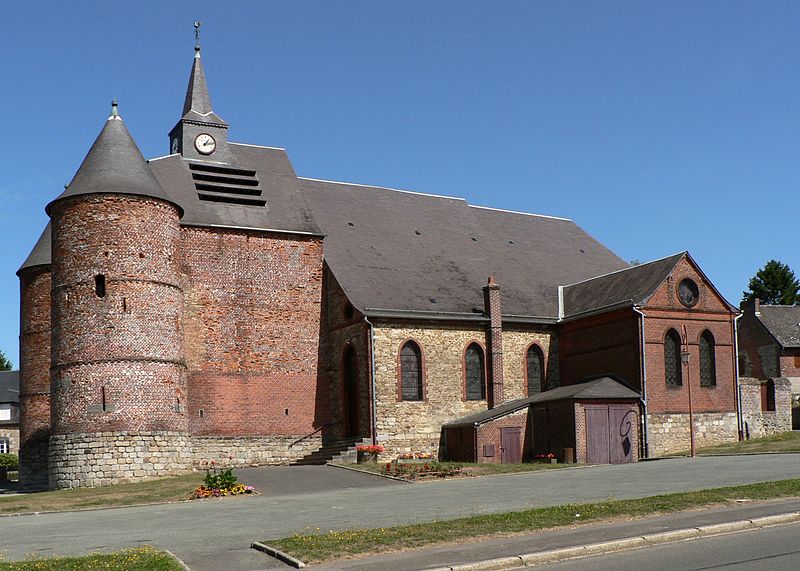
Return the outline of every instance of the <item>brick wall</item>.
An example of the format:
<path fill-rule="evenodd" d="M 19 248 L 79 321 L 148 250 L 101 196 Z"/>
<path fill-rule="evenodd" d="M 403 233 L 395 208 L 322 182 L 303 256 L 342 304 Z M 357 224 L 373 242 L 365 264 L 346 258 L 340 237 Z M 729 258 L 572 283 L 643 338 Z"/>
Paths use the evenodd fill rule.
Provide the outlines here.
<path fill-rule="evenodd" d="M 754 305 L 752 301 L 743 305 L 743 315 L 738 324 L 738 340 L 740 371 L 741 377 L 750 377 L 764 379 L 778 377 L 782 375 L 792 376 L 789 372 L 783 373 L 779 364 L 794 366 L 793 359 L 788 363 L 779 363 L 780 346 L 754 313 Z"/>
<path fill-rule="evenodd" d="M 560 375 L 564 385 L 573 384 L 592 376 L 614 374 L 636 389 L 640 391 L 640 350 L 639 315 L 629 309 L 625 309 L 566 322 L 560 325 L 559 332 Z"/>
<path fill-rule="evenodd" d="M 308 435 L 327 421 L 328 391 L 318 371 L 322 290 L 322 238 L 264 232 L 185 227 L 181 231 L 181 267 L 185 292 L 185 340 L 189 395 L 189 426 L 192 434 L 209 436 Z"/>
<path fill-rule="evenodd" d="M 385 446 L 387 458 L 406 452 L 422 452 L 439 453 L 441 425 L 487 408 L 487 401 L 465 401 L 463 388 L 464 376 L 463 354 L 470 342 L 477 342 L 486 348 L 486 330 L 484 324 L 450 324 L 423 322 L 395 322 L 381 321 L 376 323 L 375 342 L 378 439 Z M 524 397 L 524 349 L 535 341 L 542 345 L 547 356 L 550 346 L 550 334 L 540 327 L 532 327 L 527 331 L 520 329 L 503 332 L 505 378 L 504 395 L 507 401 Z M 420 345 L 423 355 L 423 375 L 426 399 L 418 402 L 398 401 L 399 366 L 398 357 L 402 342 L 412 338 Z"/>
<path fill-rule="evenodd" d="M 477 427 L 477 461 L 483 463 L 502 463 L 502 447 L 501 428 L 520 428 L 521 435 L 522 460 L 526 462 L 530 459 L 533 447 L 532 436 L 528 422 L 528 407 L 519 411 L 481 425 Z M 490 456 L 484 453 L 484 447 L 487 443 L 493 445 L 494 454 Z"/>
<path fill-rule="evenodd" d="M 20 484 L 25 489 L 42 489 L 48 486 L 47 460 L 50 430 L 50 396 L 51 316 L 50 299 L 51 281 L 50 266 L 38 266 L 20 271 L 20 461 Z"/>

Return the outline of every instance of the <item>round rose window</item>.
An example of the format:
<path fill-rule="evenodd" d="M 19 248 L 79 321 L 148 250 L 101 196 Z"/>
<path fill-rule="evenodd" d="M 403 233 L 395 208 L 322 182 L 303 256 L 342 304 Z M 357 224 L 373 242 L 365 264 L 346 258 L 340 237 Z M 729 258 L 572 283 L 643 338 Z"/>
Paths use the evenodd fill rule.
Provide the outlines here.
<path fill-rule="evenodd" d="M 678 296 L 681 303 L 687 307 L 692 307 L 696 305 L 699 299 L 699 289 L 696 283 L 692 280 L 687 278 L 681 281 L 678 286 Z"/>

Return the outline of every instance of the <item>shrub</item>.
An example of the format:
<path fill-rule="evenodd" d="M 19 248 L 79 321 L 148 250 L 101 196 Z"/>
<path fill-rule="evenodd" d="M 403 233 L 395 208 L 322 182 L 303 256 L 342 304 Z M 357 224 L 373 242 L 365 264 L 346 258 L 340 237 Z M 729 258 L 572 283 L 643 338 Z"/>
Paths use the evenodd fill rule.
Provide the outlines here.
<path fill-rule="evenodd" d="M 19 470 L 19 459 L 16 454 L 8 453 L 0 453 L 0 468 L 6 468 L 9 470 Z"/>

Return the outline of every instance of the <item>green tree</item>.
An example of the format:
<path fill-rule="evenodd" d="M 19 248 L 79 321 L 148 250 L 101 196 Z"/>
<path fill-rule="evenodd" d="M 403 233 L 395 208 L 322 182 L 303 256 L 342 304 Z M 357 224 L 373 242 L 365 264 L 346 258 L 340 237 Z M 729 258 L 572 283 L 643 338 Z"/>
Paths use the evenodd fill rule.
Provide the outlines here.
<path fill-rule="evenodd" d="M 0 351 L 0 371 L 8 371 L 12 370 L 12 364 L 10 360 L 5 355 L 1 349 Z"/>
<path fill-rule="evenodd" d="M 784 305 L 795 305 L 800 303 L 800 282 L 796 278 L 794 272 L 786 265 L 775 260 L 771 260 L 751 278 L 748 285 L 749 291 L 743 292 L 743 300 L 758 298 L 765 304 Z"/>

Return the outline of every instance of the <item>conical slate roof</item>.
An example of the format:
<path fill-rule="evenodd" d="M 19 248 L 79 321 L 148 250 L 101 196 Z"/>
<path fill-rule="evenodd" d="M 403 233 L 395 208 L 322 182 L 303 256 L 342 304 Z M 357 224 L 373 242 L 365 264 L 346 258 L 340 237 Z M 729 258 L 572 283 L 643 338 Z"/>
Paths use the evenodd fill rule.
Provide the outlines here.
<path fill-rule="evenodd" d="M 196 48 L 195 56 L 191 72 L 183 109 L 183 115 L 182 119 L 186 120 L 225 125 L 225 121 L 213 112 L 204 72 L 200 55 L 199 48 Z"/>
<path fill-rule="evenodd" d="M 86 156 L 74 177 L 63 193 L 46 207 L 47 214 L 55 202 L 68 197 L 89 194 L 125 194 L 151 197 L 174 203 L 166 194 L 152 173 L 138 147 L 116 111 L 116 104 L 114 110 Z"/>
<path fill-rule="evenodd" d="M 31 252 L 17 272 L 18 276 L 23 270 L 37 266 L 48 265 L 51 263 L 51 226 L 49 222 Z"/>

